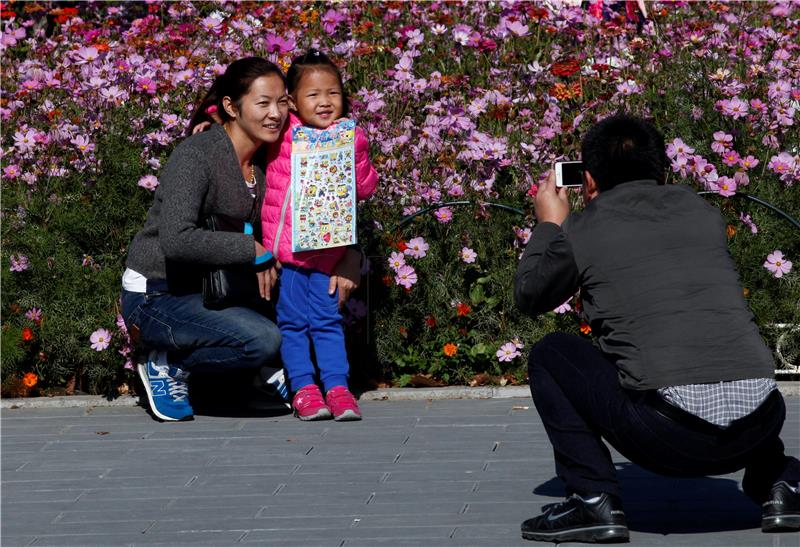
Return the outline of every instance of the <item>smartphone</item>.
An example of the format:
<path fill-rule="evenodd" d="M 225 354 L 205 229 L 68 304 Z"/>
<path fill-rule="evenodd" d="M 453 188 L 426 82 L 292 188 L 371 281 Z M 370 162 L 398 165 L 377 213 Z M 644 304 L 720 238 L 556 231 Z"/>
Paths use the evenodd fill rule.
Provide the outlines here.
<path fill-rule="evenodd" d="M 556 187 L 581 187 L 583 184 L 583 161 L 565 161 L 563 162 L 555 162 Z"/>

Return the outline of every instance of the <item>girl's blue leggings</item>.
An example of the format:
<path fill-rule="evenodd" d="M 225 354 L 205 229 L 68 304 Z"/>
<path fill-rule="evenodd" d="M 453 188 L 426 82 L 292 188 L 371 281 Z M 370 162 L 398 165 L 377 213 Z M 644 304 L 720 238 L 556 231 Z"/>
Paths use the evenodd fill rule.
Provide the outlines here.
<path fill-rule="evenodd" d="M 330 275 L 321 272 L 291 265 L 283 265 L 280 276 L 280 289 L 276 308 L 278 325 L 282 338 L 280 351 L 292 391 L 296 391 L 315 382 L 315 368 L 311 358 L 310 343 L 313 342 L 319 376 L 325 391 L 337 386 L 347 386 L 349 367 L 346 353 L 341 314 L 338 307 L 338 291 L 332 295 L 328 294 Z"/>

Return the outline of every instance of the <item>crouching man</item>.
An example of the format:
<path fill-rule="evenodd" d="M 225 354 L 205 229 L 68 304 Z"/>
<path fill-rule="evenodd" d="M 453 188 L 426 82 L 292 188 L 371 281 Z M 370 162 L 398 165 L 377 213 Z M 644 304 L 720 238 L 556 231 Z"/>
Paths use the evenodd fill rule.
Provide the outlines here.
<path fill-rule="evenodd" d="M 584 313 L 597 340 L 595 345 L 580 337 L 559 333 L 546 336 L 530 351 L 529 372 L 532 396 L 554 450 L 556 472 L 566 485 L 566 501 L 544 507 L 543 514 L 522 523 L 523 538 L 542 541 L 626 542 L 629 536 L 614 466 L 604 439 L 633 462 L 656 473 L 671 476 L 700 476 L 730 473 L 744 468 L 743 492 L 761 506 L 763 532 L 800 530 L 800 461 L 786 455 L 779 436 L 785 417 L 784 401 L 773 380 L 774 363 L 747 306 L 727 244 L 726 226 L 719 212 L 685 186 L 663 184 L 667 166 L 663 138 L 651 124 L 634 117 L 619 115 L 603 120 L 590 129 L 582 144 L 584 212 L 570 214 L 565 189 L 556 188 L 553 175 L 541 185 L 533 203 L 538 221 L 517 269 L 515 291 L 517 306 L 532 316 L 552 310 L 580 289 Z"/>

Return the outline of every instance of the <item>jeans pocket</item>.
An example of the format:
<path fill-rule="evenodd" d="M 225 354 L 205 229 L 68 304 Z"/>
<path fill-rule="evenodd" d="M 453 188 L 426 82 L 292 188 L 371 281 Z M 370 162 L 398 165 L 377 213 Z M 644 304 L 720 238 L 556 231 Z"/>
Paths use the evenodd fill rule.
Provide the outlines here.
<path fill-rule="evenodd" d="M 144 303 L 136 308 L 131 314 L 130 321 L 134 324 L 138 326 L 139 330 L 141 343 L 146 347 L 152 349 L 169 350 L 180 349 L 176 343 L 173 334 L 173 330 L 168 317 L 160 312 L 157 307 L 152 305 L 152 299 L 148 297 Z"/>

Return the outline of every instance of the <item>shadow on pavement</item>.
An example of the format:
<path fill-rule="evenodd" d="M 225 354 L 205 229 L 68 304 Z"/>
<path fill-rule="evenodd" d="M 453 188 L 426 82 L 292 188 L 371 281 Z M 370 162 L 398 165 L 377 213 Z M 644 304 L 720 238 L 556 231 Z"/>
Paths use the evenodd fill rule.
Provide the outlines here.
<path fill-rule="evenodd" d="M 277 397 L 273 397 L 253 386 L 254 372 L 247 370 L 221 372 L 193 372 L 189 381 L 189 397 L 195 416 L 202 416 L 244 418 L 275 417 L 290 414 L 291 410 Z M 139 404 L 149 410 L 149 404 Z M 144 388 L 137 386 L 138 393 Z"/>
<path fill-rule="evenodd" d="M 760 508 L 741 492 L 738 480 L 731 478 L 712 477 L 676 478 L 657 475 L 628 462 L 617 463 L 617 471 L 623 498 L 624 507 L 629 527 L 633 531 L 663 534 L 695 534 L 760 528 Z M 532 493 L 543 496 L 564 497 L 564 488 L 561 479 L 554 477 L 535 488 Z"/>

